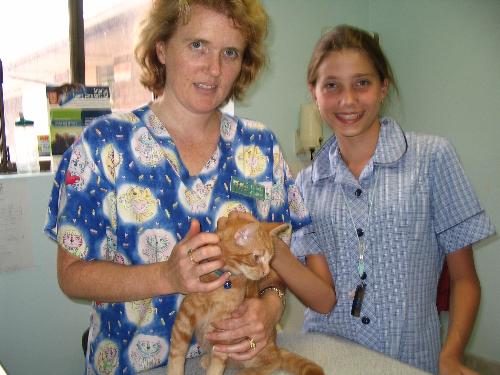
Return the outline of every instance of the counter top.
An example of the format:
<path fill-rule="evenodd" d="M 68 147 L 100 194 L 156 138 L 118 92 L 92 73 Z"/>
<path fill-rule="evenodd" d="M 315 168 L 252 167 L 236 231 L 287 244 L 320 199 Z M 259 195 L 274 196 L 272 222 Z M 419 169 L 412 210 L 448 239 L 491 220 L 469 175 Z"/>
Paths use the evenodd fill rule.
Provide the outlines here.
<path fill-rule="evenodd" d="M 308 358 L 321 365 L 327 375 L 399 375 L 403 374 L 408 375 L 417 375 L 428 374 L 423 371 L 402 363 L 379 353 L 368 349 L 342 338 L 318 334 L 286 333 L 278 334 L 278 343 L 279 345 Z M 199 364 L 199 358 L 186 360 L 185 375 L 203 375 L 204 371 Z M 166 368 L 160 368 L 142 373 L 146 375 L 166 375 Z M 223 374 L 228 375 L 233 375 L 237 373 L 237 370 L 229 369 Z M 284 375 L 288 373 L 282 371 L 278 371 L 273 375 Z"/>

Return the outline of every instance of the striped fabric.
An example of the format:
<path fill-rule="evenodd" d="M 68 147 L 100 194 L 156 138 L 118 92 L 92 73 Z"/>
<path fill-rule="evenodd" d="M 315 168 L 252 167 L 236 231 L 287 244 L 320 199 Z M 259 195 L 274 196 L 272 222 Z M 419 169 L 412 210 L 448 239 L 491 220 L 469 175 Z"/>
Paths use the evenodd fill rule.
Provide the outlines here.
<path fill-rule="evenodd" d="M 312 165 L 300 173 L 296 182 L 302 193 L 314 223 L 294 233 L 291 247 L 297 257 L 320 253 L 326 257 L 334 279 L 338 302 L 331 314 L 323 315 L 306 309 L 304 330 L 339 335 L 429 372 L 436 373 L 440 348 L 439 323 L 436 307 L 436 290 L 445 255 L 482 239 L 494 233 L 495 229 L 482 208 L 463 170 L 451 144 L 442 137 L 403 132 L 397 123 L 389 118 L 382 118 L 380 135 L 375 153 L 357 181 L 340 158 L 335 137 L 331 138 L 318 153 Z M 350 315 L 354 289 L 359 282 L 357 270 L 359 253 L 356 228 L 362 228 L 366 244 L 365 263 L 367 286 L 360 317 L 356 318 Z M 369 201 L 374 203 L 369 215 Z"/>

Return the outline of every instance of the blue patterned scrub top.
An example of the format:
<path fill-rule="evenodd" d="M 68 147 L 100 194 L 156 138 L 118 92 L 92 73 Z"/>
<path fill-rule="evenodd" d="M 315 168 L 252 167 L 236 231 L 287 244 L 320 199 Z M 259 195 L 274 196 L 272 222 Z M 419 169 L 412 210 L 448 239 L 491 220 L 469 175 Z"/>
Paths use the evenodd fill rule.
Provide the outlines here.
<path fill-rule="evenodd" d="M 88 261 L 96 259 L 128 265 L 148 264 L 167 260 L 173 248 L 186 234 L 192 218 L 199 219 L 203 231 L 214 231 L 218 218 L 234 210 L 248 211 L 260 220 L 290 222 L 294 230 L 311 222 L 274 135 L 260 123 L 227 115 L 222 116 L 218 147 L 198 176 L 190 176 L 182 161 L 174 144 L 164 126 L 149 107 L 145 106 L 129 113 L 115 113 L 98 119 L 84 131 L 79 140 L 64 154 L 56 175 L 49 205 L 45 232 L 71 254 Z M 93 302 L 90 320 L 89 348 L 86 361 L 86 374 L 129 374 L 165 365 L 168 355 L 171 330 L 181 299 L 181 295 L 166 295 L 149 299 L 122 303 Z M 230 183 L 251 181 L 243 195 L 235 193 Z M 262 195 L 258 198 L 247 192 L 259 186 Z M 188 356 L 198 355 L 199 347 L 194 343 L 191 347 Z"/>
<path fill-rule="evenodd" d="M 375 153 L 357 181 L 340 157 L 336 137 L 331 138 L 318 153 L 312 165 L 300 173 L 296 180 L 312 219 L 312 224 L 294 233 L 292 239 L 292 249 L 296 255 L 323 254 L 327 259 L 335 284 L 337 303 L 331 313 L 323 315 L 307 309 L 303 329 L 339 335 L 431 373 L 437 373 L 440 348 L 440 326 L 436 306 L 437 286 L 445 255 L 456 250 L 472 244 L 494 233 L 495 229 L 486 215 L 465 175 L 455 151 L 449 142 L 441 137 L 403 132 L 397 123 L 389 118 L 382 118 L 380 135 Z M 366 247 L 364 258 L 366 275 L 366 288 L 360 317 L 350 316 L 354 292 L 360 281 L 358 270 L 358 233 L 364 237 Z"/>

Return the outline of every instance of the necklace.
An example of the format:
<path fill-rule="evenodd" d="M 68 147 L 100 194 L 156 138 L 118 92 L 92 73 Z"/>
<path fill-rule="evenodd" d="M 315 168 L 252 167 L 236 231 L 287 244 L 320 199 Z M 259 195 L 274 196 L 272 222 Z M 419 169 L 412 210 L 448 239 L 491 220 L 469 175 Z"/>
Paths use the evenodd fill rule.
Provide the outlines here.
<path fill-rule="evenodd" d="M 351 315 L 358 317 L 360 316 L 361 309 L 366 287 L 365 280 L 367 276 L 365 270 L 365 262 L 364 260 L 366 248 L 365 238 L 365 234 L 362 229 L 356 227 L 353 216 L 342 185 L 341 183 L 341 189 L 344 202 L 348 210 L 350 220 L 354 229 L 355 230 L 358 242 L 358 262 L 357 269 L 360 280 L 355 291 L 351 311 Z M 371 198 L 367 197 L 369 202 L 367 222 L 366 227 L 369 228 L 371 216 L 371 212 L 373 205 L 379 175 L 378 171 L 375 171 L 375 180 Z"/>

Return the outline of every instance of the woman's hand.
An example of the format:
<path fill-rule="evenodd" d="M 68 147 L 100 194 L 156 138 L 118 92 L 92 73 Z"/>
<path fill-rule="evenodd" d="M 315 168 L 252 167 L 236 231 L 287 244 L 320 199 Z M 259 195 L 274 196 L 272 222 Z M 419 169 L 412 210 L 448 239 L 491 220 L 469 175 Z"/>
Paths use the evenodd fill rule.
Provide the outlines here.
<path fill-rule="evenodd" d="M 459 359 L 449 356 L 445 356 L 442 354 L 439 360 L 439 375 L 480 375 L 475 371 L 470 369 L 463 365 Z"/>
<path fill-rule="evenodd" d="M 167 294 L 176 293 L 186 294 L 196 292 L 210 292 L 222 286 L 229 277 L 228 273 L 223 274 L 215 280 L 210 282 L 203 282 L 199 279 L 203 275 L 208 274 L 216 270 L 223 268 L 224 262 L 220 259 L 221 251 L 220 247 L 218 246 L 219 238 L 215 233 L 200 232 L 200 225 L 198 221 L 193 218 L 189 230 L 184 239 L 175 246 L 168 260 L 161 265 L 160 271 L 161 279 L 167 281 Z"/>
<path fill-rule="evenodd" d="M 280 299 L 276 297 L 272 303 L 270 298 L 250 298 L 245 300 L 232 314 L 231 318 L 216 322 L 211 325 L 216 329 L 206 335 L 206 339 L 215 344 L 212 350 L 227 353 L 229 357 L 235 360 L 240 361 L 251 359 L 265 347 L 269 340 L 274 340 L 274 330 L 276 325 L 279 321 L 283 310 Z"/>

